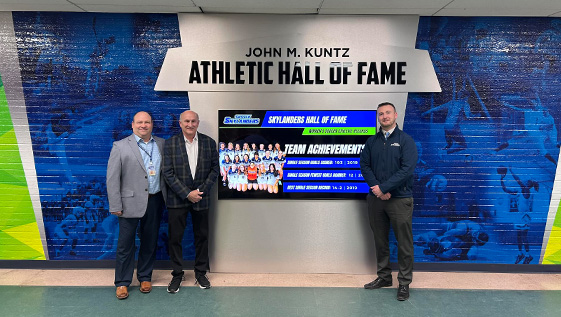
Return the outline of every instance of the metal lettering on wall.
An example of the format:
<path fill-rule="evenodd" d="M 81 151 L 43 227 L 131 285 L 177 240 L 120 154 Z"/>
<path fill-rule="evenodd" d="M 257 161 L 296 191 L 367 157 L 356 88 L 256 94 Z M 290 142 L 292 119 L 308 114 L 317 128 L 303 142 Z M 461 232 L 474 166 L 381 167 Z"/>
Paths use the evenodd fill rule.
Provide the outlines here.
<path fill-rule="evenodd" d="M 316 17 L 300 16 L 230 16 L 206 15 L 204 19 L 193 15 L 179 15 L 183 47 L 168 50 L 155 87 L 157 91 L 220 91 L 309 92 L 440 92 L 440 87 L 427 50 L 414 49 L 414 28 L 418 17 L 408 16 L 333 17 L 325 16 Z M 209 35 L 203 41 L 199 41 L 199 31 Z"/>
<path fill-rule="evenodd" d="M 288 37 L 262 38 L 235 42 L 211 44 L 202 46 L 169 49 L 155 87 L 156 91 L 287 91 L 310 92 L 406 92 L 410 91 L 425 92 L 439 92 L 440 88 L 429 57 L 426 51 L 377 44 L 374 50 L 351 43 L 341 43 L 336 47 L 321 47 L 321 40 L 314 40 L 301 36 Z M 310 47 L 297 47 L 289 44 L 309 42 Z"/>

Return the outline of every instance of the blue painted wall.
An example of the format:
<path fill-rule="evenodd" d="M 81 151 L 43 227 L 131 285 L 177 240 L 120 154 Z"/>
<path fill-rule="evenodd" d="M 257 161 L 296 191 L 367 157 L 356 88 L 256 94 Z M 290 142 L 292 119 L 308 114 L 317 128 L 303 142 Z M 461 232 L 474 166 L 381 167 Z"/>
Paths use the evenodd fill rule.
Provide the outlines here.
<path fill-rule="evenodd" d="M 179 113 L 190 107 L 187 93 L 160 93 L 153 90 L 163 59 L 168 48 L 181 46 L 176 15 L 154 14 L 103 14 L 14 12 L 13 17 L 18 47 L 23 86 L 37 172 L 41 202 L 50 259 L 58 260 L 95 259 L 114 258 L 118 228 L 117 217 L 109 215 L 105 182 L 106 165 L 113 142 L 131 134 L 131 124 L 134 113 L 143 110 L 152 113 L 155 122 L 154 134 L 166 138 L 179 131 L 177 123 Z M 162 224 L 157 259 L 167 259 L 167 219 L 165 214 Z M 186 234 L 185 259 L 194 259 L 193 234 Z"/>
<path fill-rule="evenodd" d="M 416 247 L 415 260 L 419 262 L 458 261 L 485 263 L 538 263 L 540 256 L 559 152 L 558 130 L 561 117 L 560 95 L 561 20 L 545 18 L 421 18 L 416 48 L 429 50 L 443 93 L 410 94 L 407 106 L 405 129 L 416 139 L 421 154 L 416 171 L 417 181 L 415 195 L 414 230 Z"/>
<path fill-rule="evenodd" d="M 561 120 L 560 94 L 561 19 L 541 18 L 465 18 L 428 17 L 420 19 L 417 46 L 430 52 L 443 92 L 428 94 L 410 94 L 406 110 L 404 128 L 418 143 L 420 158 L 416 171 L 414 229 L 416 262 L 539 263 L 544 235 L 548 235 L 546 224 L 559 153 L 558 131 Z M 155 134 L 166 138 L 177 132 L 177 114 L 190 107 L 187 93 L 159 93 L 152 90 L 167 49 L 180 46 L 177 16 L 161 14 L 118 14 L 13 12 L 13 18 L 47 240 L 50 259 L 85 260 L 114 258 L 117 218 L 109 216 L 105 188 L 105 169 L 112 142 L 130 134 L 130 123 L 135 112 L 146 109 L 155 119 Z M 167 217 L 163 218 L 158 259 L 167 259 Z M 194 259 L 192 233 L 185 234 L 185 259 Z"/>

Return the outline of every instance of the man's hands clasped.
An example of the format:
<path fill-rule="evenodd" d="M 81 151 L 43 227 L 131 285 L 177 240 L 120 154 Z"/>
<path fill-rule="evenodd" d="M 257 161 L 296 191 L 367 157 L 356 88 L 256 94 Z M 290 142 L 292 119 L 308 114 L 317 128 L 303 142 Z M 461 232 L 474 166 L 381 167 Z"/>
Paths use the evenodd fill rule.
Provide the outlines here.
<path fill-rule="evenodd" d="M 382 200 L 388 200 L 391 198 L 391 194 L 389 192 L 385 194 L 381 191 L 378 185 L 374 185 L 376 186 L 372 186 L 371 189 L 372 193 L 378 198 Z"/>
<path fill-rule="evenodd" d="M 197 189 L 192 191 L 188 194 L 187 199 L 192 203 L 196 203 L 203 199 L 202 198 L 203 192 L 199 191 L 199 189 Z"/>

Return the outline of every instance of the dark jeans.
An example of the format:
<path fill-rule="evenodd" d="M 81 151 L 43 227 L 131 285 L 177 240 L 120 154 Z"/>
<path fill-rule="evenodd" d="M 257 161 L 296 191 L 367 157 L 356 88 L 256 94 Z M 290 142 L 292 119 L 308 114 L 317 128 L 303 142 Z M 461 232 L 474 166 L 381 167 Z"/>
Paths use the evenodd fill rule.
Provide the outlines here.
<path fill-rule="evenodd" d="M 136 251 L 135 241 L 137 228 L 140 223 L 138 231 L 140 240 L 140 248 L 138 256 L 137 271 L 137 278 L 140 282 L 145 281 L 151 281 L 152 272 L 156 256 L 157 244 L 159 232 L 160 222 L 164 206 L 164 201 L 162 192 L 149 196 L 147 208 L 145 215 L 141 218 L 127 218 L 119 217 L 119 234 L 116 255 L 115 286 L 130 286 L 134 270 L 135 251 Z"/>
<path fill-rule="evenodd" d="M 168 208 L 169 248 L 169 254 L 173 270 L 172 275 L 176 276 L 183 273 L 183 253 L 182 242 L 186 225 L 187 213 L 191 213 L 194 234 L 195 258 L 195 262 L 194 269 L 196 276 L 203 275 L 209 270 L 208 241 L 209 224 L 208 223 L 208 210 L 195 211 L 191 206 L 184 208 Z"/>
<path fill-rule="evenodd" d="M 409 285 L 412 280 L 412 276 L 414 257 L 412 226 L 413 198 L 394 198 L 384 201 L 372 195 L 368 195 L 367 200 L 370 225 L 374 235 L 377 261 L 377 276 L 387 281 L 391 281 L 390 254 L 389 240 L 390 224 L 394 232 L 398 245 L 398 261 L 399 267 L 398 280 L 400 285 Z"/>

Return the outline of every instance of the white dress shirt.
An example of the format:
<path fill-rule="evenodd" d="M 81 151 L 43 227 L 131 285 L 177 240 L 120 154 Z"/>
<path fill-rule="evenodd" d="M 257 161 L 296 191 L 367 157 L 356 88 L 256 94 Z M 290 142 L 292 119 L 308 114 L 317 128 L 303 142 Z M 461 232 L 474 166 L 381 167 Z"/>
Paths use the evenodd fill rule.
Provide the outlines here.
<path fill-rule="evenodd" d="M 193 139 L 193 142 L 189 142 L 189 140 L 184 136 L 185 144 L 190 168 L 193 179 L 195 179 L 195 173 L 197 165 L 198 151 L 198 131 Z"/>

